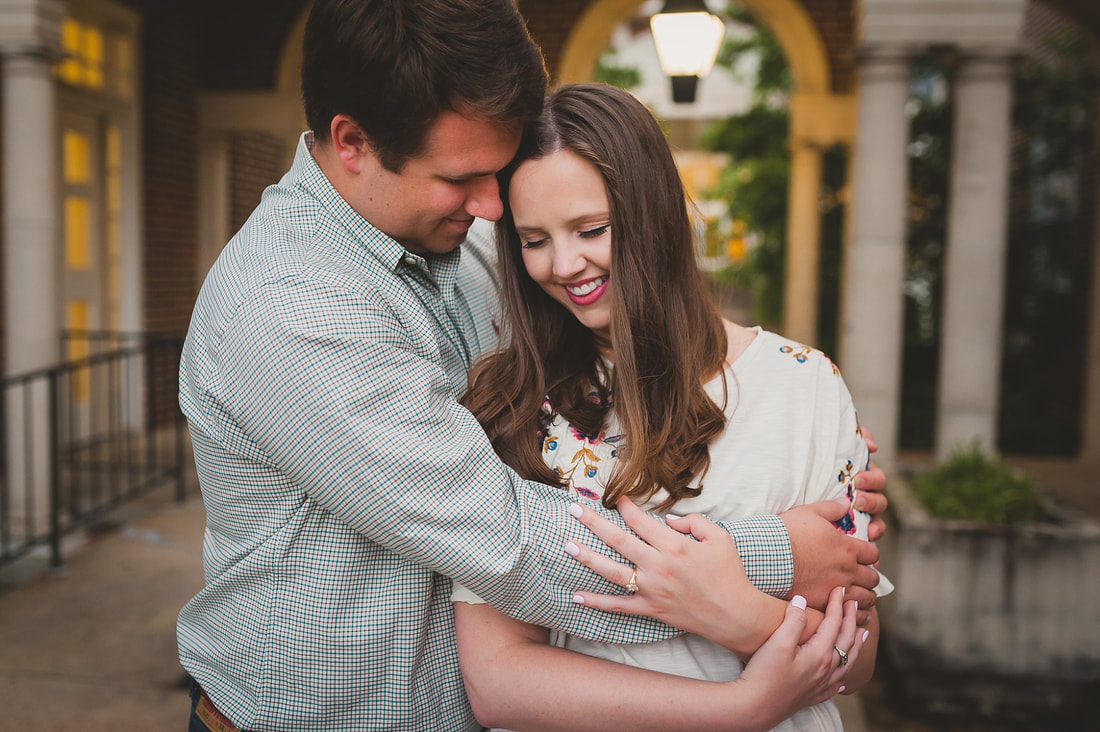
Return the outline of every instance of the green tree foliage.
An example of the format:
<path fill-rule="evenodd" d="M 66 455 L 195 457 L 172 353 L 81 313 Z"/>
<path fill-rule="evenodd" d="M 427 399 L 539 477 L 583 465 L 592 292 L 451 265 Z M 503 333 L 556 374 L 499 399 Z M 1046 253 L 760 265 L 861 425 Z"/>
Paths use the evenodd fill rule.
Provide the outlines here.
<path fill-rule="evenodd" d="M 793 80 L 781 47 L 768 30 L 754 24 L 751 16 L 732 4 L 726 14 L 735 23 L 754 28 L 748 37 L 726 40 L 716 62 L 753 87 L 752 104 L 746 112 L 731 116 L 707 129 L 700 142 L 704 148 L 729 154 L 733 162 L 723 173 L 714 195 L 728 203 L 731 219 L 743 221 L 756 238 L 756 245 L 744 260 L 713 276 L 753 292 L 753 318 L 770 327 L 778 327 L 783 317 L 787 213 L 790 166 L 788 102 Z M 826 152 L 824 163 L 822 246 L 818 338 L 816 346 L 830 353 L 835 352 L 846 160 L 845 152 L 839 147 Z M 754 76 L 748 80 L 738 70 L 746 57 L 755 58 Z"/>
<path fill-rule="evenodd" d="M 1000 448 L 1016 452 L 1073 455 L 1079 450 L 1086 339 L 1081 336 L 1088 330 L 1088 299 L 1095 230 L 1096 173 L 1099 156 L 1095 135 L 1100 84 L 1096 65 L 1081 34 L 1067 27 L 1045 38 L 1045 53 L 1026 59 L 1017 70 L 1014 91 L 1014 139 L 1005 308 L 1005 329 Z"/>
<path fill-rule="evenodd" d="M 614 50 L 604 51 L 599 59 L 593 77 L 593 81 L 609 84 L 629 91 L 642 83 L 642 75 L 638 68 L 631 66 L 618 65 Z"/>
<path fill-rule="evenodd" d="M 1013 115 L 1014 141 L 1006 290 L 1000 447 L 1010 451 L 1070 455 L 1079 449 L 1086 318 L 1097 190 L 1096 100 L 1100 94 L 1096 65 L 1080 34 L 1068 27 L 1047 40 L 1044 52 L 1025 59 L 1016 72 Z M 931 449 L 934 437 L 952 131 L 954 58 L 933 52 L 913 63 L 910 99 L 909 182 L 900 445 L 905 448 Z M 758 241 L 745 260 L 713 276 L 754 293 L 754 319 L 773 328 L 782 322 L 789 163 L 788 151 L 790 74 L 778 42 L 764 29 L 758 26 L 748 38 L 726 41 L 717 63 L 735 72 L 747 54 L 758 57 L 751 109 L 715 124 L 700 140 L 704 148 L 728 153 L 732 160 L 713 195 L 728 202 L 731 218 L 745 222 Z M 836 148 L 825 156 L 818 347 L 834 354 L 847 164 L 845 150 Z M 727 14 L 735 22 L 752 25 L 751 16 L 733 6 Z"/>
<path fill-rule="evenodd" d="M 946 238 L 947 204 L 953 105 L 950 93 L 949 62 L 943 55 L 933 53 L 915 60 L 912 67 L 909 108 L 910 126 L 906 265 L 902 388 L 899 445 L 912 449 L 932 449 L 934 438 L 943 280 L 942 269 Z"/>
<path fill-rule="evenodd" d="M 738 63 L 745 55 L 755 55 L 759 60 L 758 72 L 753 80 L 753 103 L 748 111 L 728 117 L 705 131 L 699 143 L 706 149 L 728 153 L 733 161 L 723 172 L 714 195 L 728 203 L 731 218 L 744 222 L 757 241 L 744 261 L 714 275 L 719 279 L 749 290 L 754 294 L 754 319 L 773 327 L 781 321 L 782 315 L 787 197 L 790 164 L 787 142 L 789 123 L 787 100 L 791 86 L 790 73 L 781 49 L 774 37 L 755 25 L 754 32 L 744 39 L 726 39 L 715 63 L 737 74 Z M 732 5 L 726 13 L 733 22 L 752 25 L 751 17 Z"/>
<path fill-rule="evenodd" d="M 1095 103 L 1100 86 L 1082 36 L 1068 28 L 1046 39 L 1044 52 L 1027 57 L 1015 72 L 1014 87 L 1012 175 L 1004 324 L 1004 352 L 984 355 L 1003 362 L 999 448 L 1011 452 L 1072 455 L 1079 449 L 1085 330 L 1093 229 L 1091 201 L 1096 201 Z M 911 131 L 908 236 L 900 446 L 925 450 L 933 447 L 942 313 L 943 276 L 953 116 L 952 90 L 953 60 L 934 53 L 914 63 L 910 102 Z"/>

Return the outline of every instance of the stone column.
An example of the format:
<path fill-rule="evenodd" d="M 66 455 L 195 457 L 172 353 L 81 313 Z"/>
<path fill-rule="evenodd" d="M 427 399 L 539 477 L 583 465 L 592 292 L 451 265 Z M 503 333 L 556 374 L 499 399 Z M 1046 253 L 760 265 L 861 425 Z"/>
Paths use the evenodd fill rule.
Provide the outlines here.
<path fill-rule="evenodd" d="M 812 346 L 817 344 L 817 320 L 818 316 L 821 222 L 820 200 L 822 187 L 822 149 L 805 140 L 791 140 L 791 167 L 789 188 L 783 334 L 796 341 Z"/>
<path fill-rule="evenodd" d="M 1092 254 L 1086 359 L 1084 369 L 1084 404 L 1082 410 L 1082 426 L 1081 459 L 1090 462 L 1100 462 L 1100 191 L 1098 191 L 1094 204 L 1094 237 Z M 1094 131 L 1095 143 L 1100 149 L 1100 126 Z M 1097 107 L 1100 112 L 1100 102 Z"/>
<path fill-rule="evenodd" d="M 214 262 L 229 239 L 231 186 L 230 179 L 230 135 L 226 132 L 218 130 L 205 132 L 200 136 L 199 165 L 198 169 L 200 185 L 198 208 L 198 258 L 196 291 L 201 286 Z"/>
<path fill-rule="evenodd" d="M 4 375 L 20 373 L 55 364 L 58 359 L 58 290 L 59 210 L 55 84 L 50 65 L 58 54 L 62 4 L 54 0 L 0 0 L 0 86 L 2 90 L 2 181 L 4 281 Z M 48 443 L 50 412 L 47 385 L 43 380 L 5 390 L 4 437 L 8 458 L 5 478 L 12 531 L 20 539 L 43 533 L 47 529 L 50 462 Z"/>
<path fill-rule="evenodd" d="M 905 48 L 861 48 L 859 58 L 859 93 L 857 131 L 853 153 L 853 188 L 850 229 L 845 258 L 840 335 L 841 365 L 863 425 L 872 429 L 880 446 L 874 462 L 889 471 L 896 461 L 900 392 L 908 169 L 907 147 L 909 131 L 905 108 L 908 99 L 909 59 Z"/>
<path fill-rule="evenodd" d="M 2 65 L 3 113 L 3 223 L 5 322 L 5 373 L 21 372 L 55 363 L 58 355 L 57 267 L 59 194 L 57 180 L 56 100 L 50 65 L 57 52 L 46 40 L 31 36 L 20 41 L 13 38 L 0 38 L 0 61 Z M 0 23 L 23 21 L 23 17 L 13 18 L 12 2 L 0 6 Z M 28 35 L 36 32 L 43 19 L 26 19 Z M 33 13 L 35 2 L 14 3 L 23 11 Z"/>
<path fill-rule="evenodd" d="M 1007 231 L 1007 208 L 1010 179 L 1010 148 L 1012 79 L 1009 53 L 962 56 L 956 77 L 954 130 L 944 278 L 944 292 L 936 446 L 937 460 L 947 458 L 953 448 L 976 439 L 985 450 L 995 450 L 996 443 L 1003 331 L 1003 303 Z"/>

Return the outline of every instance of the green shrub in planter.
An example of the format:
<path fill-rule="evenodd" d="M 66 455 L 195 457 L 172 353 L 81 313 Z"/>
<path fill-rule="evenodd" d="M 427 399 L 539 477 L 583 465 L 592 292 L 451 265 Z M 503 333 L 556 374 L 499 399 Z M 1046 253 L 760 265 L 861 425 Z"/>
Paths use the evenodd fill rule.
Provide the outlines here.
<path fill-rule="evenodd" d="M 1032 522 L 1049 520 L 1042 507 L 1031 478 L 1014 470 L 996 458 L 985 454 L 976 442 L 968 448 L 957 448 L 948 460 L 933 471 L 916 476 L 913 482 L 914 493 L 931 514 L 939 518 L 968 520 L 999 524 Z"/>

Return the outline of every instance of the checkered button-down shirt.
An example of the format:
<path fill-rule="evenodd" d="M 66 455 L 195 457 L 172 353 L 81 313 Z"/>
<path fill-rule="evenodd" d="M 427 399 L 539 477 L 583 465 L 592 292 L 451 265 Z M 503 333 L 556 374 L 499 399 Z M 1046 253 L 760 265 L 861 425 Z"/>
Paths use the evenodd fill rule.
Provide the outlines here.
<path fill-rule="evenodd" d="M 561 551 L 567 540 L 585 541 L 584 529 L 564 512 L 570 497 L 559 489 L 521 480 L 500 462 L 476 420 L 458 404 L 471 358 L 496 345 L 493 316 L 498 311 L 489 245 L 472 240 L 465 256 L 416 257 L 364 220 L 334 190 L 313 160 L 305 134 L 288 175 L 264 193 L 262 202 L 214 265 L 197 301 L 180 368 L 180 403 L 188 419 L 207 518 L 204 546 L 205 587 L 183 608 L 178 623 L 180 661 L 233 723 L 250 730 L 478 730 L 462 689 L 449 596 L 452 576 L 510 615 L 582 636 L 616 642 L 646 642 L 677 632 L 652 620 L 600 613 L 570 601 L 573 589 L 618 592 Z M 789 544 L 779 519 L 764 517 L 726 527 L 735 534 L 754 582 L 776 594 L 787 592 L 791 578 Z"/>

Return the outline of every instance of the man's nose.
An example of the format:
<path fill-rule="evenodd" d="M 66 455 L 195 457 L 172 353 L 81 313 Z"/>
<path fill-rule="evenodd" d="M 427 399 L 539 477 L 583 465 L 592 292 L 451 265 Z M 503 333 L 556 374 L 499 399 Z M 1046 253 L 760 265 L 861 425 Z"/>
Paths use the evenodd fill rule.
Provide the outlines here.
<path fill-rule="evenodd" d="M 500 198 L 498 184 L 495 176 L 487 176 L 483 179 L 473 182 L 471 192 L 467 199 L 465 209 L 470 215 L 491 221 L 497 221 L 503 214 L 503 204 Z"/>

